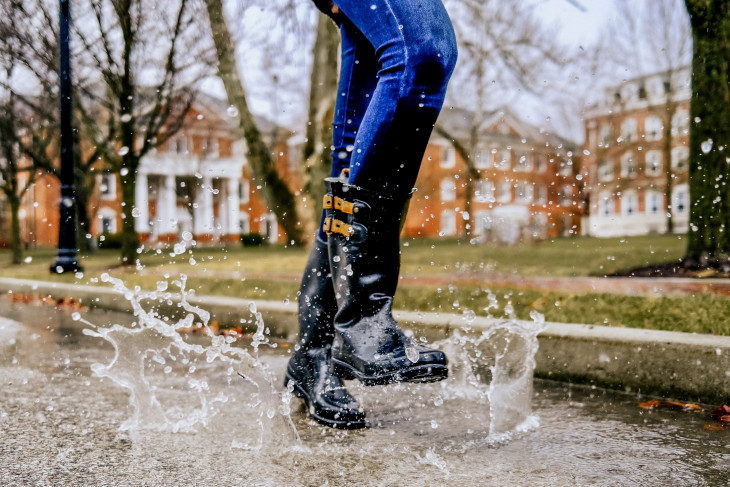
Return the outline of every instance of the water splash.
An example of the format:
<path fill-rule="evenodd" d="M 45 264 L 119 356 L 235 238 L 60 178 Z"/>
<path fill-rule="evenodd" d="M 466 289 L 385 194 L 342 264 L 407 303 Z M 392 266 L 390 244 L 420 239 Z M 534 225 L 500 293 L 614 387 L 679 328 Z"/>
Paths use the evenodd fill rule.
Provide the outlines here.
<path fill-rule="evenodd" d="M 214 334 L 210 327 L 210 312 L 188 303 L 185 274 L 172 283 L 180 289 L 178 296 L 162 290 L 142 291 L 138 286 L 129 290 L 120 279 L 103 274 L 101 280 L 110 284 L 131 303 L 136 320 L 131 327 L 115 324 L 103 328 L 77 317 L 92 328 L 84 329 L 85 334 L 106 340 L 115 348 L 114 358 L 107 364 L 94 363 L 91 367 L 96 376 L 110 379 L 128 391 L 132 414 L 121 426 L 121 431 L 148 430 L 186 432 L 210 426 L 223 409 L 239 414 L 256 415 L 259 432 L 251 438 L 251 431 L 240 431 L 247 438 L 234 440 L 232 447 L 259 450 L 274 443 L 298 444 L 299 438 L 289 415 L 292 395 L 290 391 L 278 392 L 267 364 L 259 359 L 258 347 L 269 343 L 261 314 L 253 308 L 257 328 L 252 341 L 253 353 L 234 344 L 235 338 Z M 185 316 L 176 321 L 160 315 L 154 310 L 155 302 L 171 304 L 173 298 L 179 300 L 177 306 Z M 203 337 L 194 337 L 181 333 L 182 328 L 201 328 Z"/>

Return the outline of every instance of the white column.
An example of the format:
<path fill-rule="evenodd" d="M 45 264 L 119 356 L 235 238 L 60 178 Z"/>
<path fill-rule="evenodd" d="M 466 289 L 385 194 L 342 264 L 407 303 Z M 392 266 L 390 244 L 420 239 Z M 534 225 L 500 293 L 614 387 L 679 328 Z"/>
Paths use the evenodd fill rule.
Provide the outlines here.
<path fill-rule="evenodd" d="M 146 174 L 137 174 L 136 178 L 135 195 L 135 210 L 132 215 L 135 215 L 135 230 L 139 233 L 144 233 L 146 234 L 150 232 L 149 221 L 149 194 L 148 179 Z"/>
<path fill-rule="evenodd" d="M 157 206 L 158 210 L 157 215 L 159 234 L 165 234 L 176 233 L 177 227 L 175 218 L 176 208 L 175 175 L 165 175 L 158 193 L 158 199 Z"/>
<path fill-rule="evenodd" d="M 202 183 L 196 192 L 195 198 L 194 215 L 194 233 L 197 235 L 213 233 L 214 214 L 213 207 L 213 193 L 212 180 L 209 176 L 203 178 Z"/>
<path fill-rule="evenodd" d="M 227 228 L 224 228 L 224 232 L 230 235 L 240 235 L 240 208 L 239 189 L 240 183 L 237 178 L 230 178 L 227 180 L 228 188 L 227 202 L 228 210 L 228 217 Z"/>

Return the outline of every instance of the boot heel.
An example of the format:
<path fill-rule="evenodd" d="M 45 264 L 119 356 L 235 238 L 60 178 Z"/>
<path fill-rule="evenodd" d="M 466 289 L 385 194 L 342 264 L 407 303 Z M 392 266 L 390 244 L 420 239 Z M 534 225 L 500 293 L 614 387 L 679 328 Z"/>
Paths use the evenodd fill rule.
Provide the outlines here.
<path fill-rule="evenodd" d="M 357 379 L 350 368 L 346 365 L 332 358 L 331 365 L 331 370 L 332 374 L 338 377 L 343 380 L 353 380 Z"/>

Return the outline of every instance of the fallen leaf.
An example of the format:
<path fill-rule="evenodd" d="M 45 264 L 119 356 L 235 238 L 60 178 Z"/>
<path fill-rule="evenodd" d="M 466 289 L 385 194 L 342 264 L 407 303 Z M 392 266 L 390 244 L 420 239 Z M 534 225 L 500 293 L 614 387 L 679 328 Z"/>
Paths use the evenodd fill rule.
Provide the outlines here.
<path fill-rule="evenodd" d="M 706 430 L 715 431 L 722 431 L 726 429 L 724 425 L 722 424 L 716 424 L 712 423 L 710 424 L 706 424 L 702 427 Z"/>
<path fill-rule="evenodd" d="M 685 403 L 677 401 L 659 400 L 650 400 L 645 402 L 639 403 L 639 407 L 643 409 L 653 410 L 654 409 L 666 409 L 690 411 L 700 411 L 703 409 L 699 405 L 692 403 Z"/>

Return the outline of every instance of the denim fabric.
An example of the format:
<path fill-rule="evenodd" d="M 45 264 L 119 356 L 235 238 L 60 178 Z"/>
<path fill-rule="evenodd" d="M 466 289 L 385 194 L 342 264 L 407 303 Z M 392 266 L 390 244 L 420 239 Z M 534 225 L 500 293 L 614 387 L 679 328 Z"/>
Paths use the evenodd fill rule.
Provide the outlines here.
<path fill-rule="evenodd" d="M 350 168 L 349 183 L 371 190 L 385 191 L 397 199 L 409 193 L 414 185 L 429 138 L 443 103 L 447 85 L 457 58 L 456 41 L 451 22 L 441 0 L 335 0 L 341 14 L 337 16 L 342 39 L 340 76 L 333 126 L 332 176 L 338 176 L 343 168 Z"/>
<path fill-rule="evenodd" d="M 427 143 L 443 103 L 447 83 L 456 62 L 456 42 L 451 22 L 440 0 L 335 0 L 345 18 L 340 23 L 342 39 L 342 58 L 333 136 L 333 175 L 337 174 L 349 162 L 351 183 L 368 189 L 389 191 L 395 195 L 408 193 L 414 184 Z"/>

